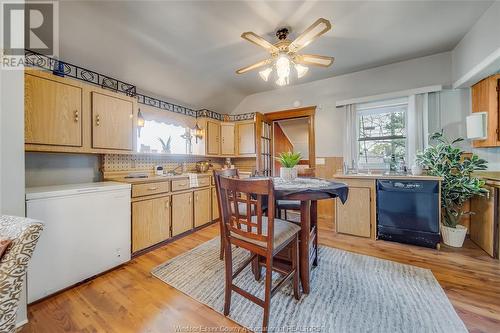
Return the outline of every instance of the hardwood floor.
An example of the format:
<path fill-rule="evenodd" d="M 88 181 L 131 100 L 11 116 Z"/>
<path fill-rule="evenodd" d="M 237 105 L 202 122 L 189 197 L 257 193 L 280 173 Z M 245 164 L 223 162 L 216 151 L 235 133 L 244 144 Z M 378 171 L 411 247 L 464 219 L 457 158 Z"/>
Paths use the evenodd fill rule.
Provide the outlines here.
<path fill-rule="evenodd" d="M 192 332 L 199 332 L 204 327 L 238 327 L 235 323 L 207 307 L 199 303 L 150 275 L 152 268 L 218 235 L 218 225 L 215 224 L 135 259 L 123 266 L 84 284 L 28 307 L 29 323 L 22 328 L 21 332 L 174 332 L 189 326 Z M 320 244 L 358 253 L 430 269 L 443 288 L 457 312 L 471 332 L 500 332 L 500 262 L 491 258 L 468 240 L 463 249 L 455 249 L 443 246 L 440 251 L 395 243 L 365 239 L 350 236 L 334 234 L 332 224 L 320 220 L 319 229 Z"/>

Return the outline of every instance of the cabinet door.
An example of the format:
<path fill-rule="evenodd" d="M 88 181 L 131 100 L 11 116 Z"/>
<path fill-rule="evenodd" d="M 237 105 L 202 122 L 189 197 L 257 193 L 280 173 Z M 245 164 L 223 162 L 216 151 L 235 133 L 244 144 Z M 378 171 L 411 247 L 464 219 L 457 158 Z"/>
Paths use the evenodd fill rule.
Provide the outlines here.
<path fill-rule="evenodd" d="M 190 193 L 185 193 L 172 195 L 172 236 L 175 236 L 189 230 L 193 229 L 193 192 L 188 192 Z"/>
<path fill-rule="evenodd" d="M 38 144 L 81 147 L 82 145 L 82 89 L 79 87 L 27 74 L 25 76 L 25 142 L 31 144 Z"/>
<path fill-rule="evenodd" d="M 135 252 L 158 243 L 169 238 L 170 236 L 170 196 L 135 202 L 132 203 L 132 251 Z"/>
<path fill-rule="evenodd" d="M 234 140 L 235 136 L 235 128 L 234 124 L 230 123 L 223 123 L 219 126 L 221 126 L 221 154 L 224 155 L 234 155 L 235 153 L 235 144 Z"/>
<path fill-rule="evenodd" d="M 336 200 L 336 228 L 337 232 L 342 233 L 365 237 L 370 237 L 371 217 L 370 209 L 371 211 L 370 188 L 363 188 L 349 187 L 349 197 L 345 204 L 343 204 L 338 200 Z"/>
<path fill-rule="evenodd" d="M 200 190 L 194 191 L 194 228 L 205 224 L 211 221 L 211 196 L 210 189 Z"/>
<path fill-rule="evenodd" d="M 220 153 L 220 126 L 217 122 L 208 121 L 207 124 L 207 154 L 210 155 L 219 155 Z"/>
<path fill-rule="evenodd" d="M 133 150 L 134 123 L 134 115 L 133 104 L 131 101 L 95 92 L 92 92 L 92 144 L 93 148 L 113 149 L 124 150 Z"/>
<path fill-rule="evenodd" d="M 495 188 L 485 185 L 485 188 L 489 191 L 488 196 L 476 196 L 471 199 L 471 211 L 476 214 L 471 215 L 470 228 L 470 239 L 491 256 L 494 256 L 494 238 L 496 221 L 495 220 L 495 205 L 496 203 Z"/>
<path fill-rule="evenodd" d="M 251 154 L 255 154 L 255 127 L 254 123 L 246 123 L 242 124 L 238 124 L 238 154 L 240 155 Z"/>
<path fill-rule="evenodd" d="M 213 188 L 211 189 L 212 203 L 212 220 L 216 220 L 219 219 L 219 215 L 220 217 L 218 202 L 216 190 L 217 189 Z"/>
<path fill-rule="evenodd" d="M 499 129 L 500 113 L 498 106 L 500 102 L 500 75 L 495 75 L 482 80 L 471 87 L 472 103 L 472 112 L 487 112 L 487 129 L 486 138 L 483 140 L 473 140 L 473 147 L 491 147 L 500 146 L 500 133 Z"/>

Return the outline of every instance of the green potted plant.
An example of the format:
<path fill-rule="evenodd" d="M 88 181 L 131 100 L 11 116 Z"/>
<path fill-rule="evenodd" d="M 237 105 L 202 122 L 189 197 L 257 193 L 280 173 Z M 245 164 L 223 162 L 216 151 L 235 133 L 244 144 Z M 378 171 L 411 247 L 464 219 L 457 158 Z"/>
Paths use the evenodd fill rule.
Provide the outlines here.
<path fill-rule="evenodd" d="M 441 233 L 445 244 L 455 247 L 461 247 L 466 236 L 467 228 L 459 224 L 462 216 L 474 213 L 469 211 L 464 211 L 464 204 L 467 200 L 476 195 L 484 195 L 488 192 L 484 187 L 484 181 L 472 175 L 474 171 L 482 170 L 486 169 L 486 161 L 473 154 L 469 157 L 463 157 L 464 151 L 455 144 L 464 140 L 463 138 L 458 138 L 451 141 L 443 135 L 443 132 L 438 132 L 430 135 L 430 139 L 436 143 L 424 150 L 424 152 L 417 154 L 417 161 L 426 171 L 428 175 L 442 177 L 443 179 L 441 186 L 441 202 L 442 214 Z"/>
<path fill-rule="evenodd" d="M 300 152 L 292 152 L 284 152 L 280 153 L 278 157 L 276 158 L 281 165 L 280 172 L 280 178 L 287 180 L 292 180 L 296 178 L 298 173 L 295 167 L 299 162 L 301 158 Z"/>
<path fill-rule="evenodd" d="M 165 153 L 171 153 L 171 136 L 169 136 L 166 142 L 160 137 L 158 137 L 158 141 L 161 143 L 162 147 L 162 152 Z"/>

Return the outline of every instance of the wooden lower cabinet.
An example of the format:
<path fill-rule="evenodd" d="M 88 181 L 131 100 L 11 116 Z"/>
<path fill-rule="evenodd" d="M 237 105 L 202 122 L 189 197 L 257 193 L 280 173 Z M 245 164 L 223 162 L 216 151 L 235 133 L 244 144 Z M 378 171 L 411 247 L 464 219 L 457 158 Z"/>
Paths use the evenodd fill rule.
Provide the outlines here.
<path fill-rule="evenodd" d="M 336 225 L 336 231 L 339 233 L 348 234 L 363 237 L 370 237 L 374 238 L 376 231 L 371 229 L 376 225 L 375 190 L 375 182 L 372 180 L 357 180 L 339 179 L 339 181 L 349 184 L 349 194 L 348 199 L 343 205 L 338 198 L 335 206 L 336 217 L 335 221 Z"/>
<path fill-rule="evenodd" d="M 476 196 L 471 199 L 471 211 L 475 213 L 471 215 L 470 228 L 470 239 L 492 257 L 498 256 L 497 249 L 494 248 L 495 233 L 498 232 L 498 211 L 497 204 L 498 200 L 497 189 L 491 186 L 486 185 L 484 186 L 489 192 L 487 196 Z"/>
<path fill-rule="evenodd" d="M 172 195 L 172 236 L 175 236 L 192 229 L 193 227 L 193 192 L 189 192 L 185 193 L 176 194 Z"/>
<path fill-rule="evenodd" d="M 218 202 L 216 190 L 217 189 L 213 188 L 211 189 L 212 203 L 212 221 L 215 220 L 219 219 L 220 216 Z"/>
<path fill-rule="evenodd" d="M 207 224 L 211 219 L 211 193 L 209 188 L 198 190 L 194 191 L 193 195 L 194 197 L 194 227 L 198 227 L 202 225 Z"/>
<path fill-rule="evenodd" d="M 148 199 L 141 201 L 132 202 L 132 252 L 136 252 L 163 241 L 170 237 L 170 196 L 163 197 L 152 199 Z"/>

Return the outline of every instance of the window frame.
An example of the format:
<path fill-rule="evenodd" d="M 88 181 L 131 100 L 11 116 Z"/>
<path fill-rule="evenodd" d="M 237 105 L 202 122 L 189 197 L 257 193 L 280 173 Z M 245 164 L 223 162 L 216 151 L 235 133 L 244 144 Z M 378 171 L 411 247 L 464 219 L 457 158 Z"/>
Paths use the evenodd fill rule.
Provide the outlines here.
<path fill-rule="evenodd" d="M 409 144 L 408 135 L 409 101 L 408 97 L 404 97 L 395 99 L 369 102 L 365 103 L 359 103 L 355 105 L 356 109 L 356 161 L 358 169 L 375 170 L 385 170 L 387 166 L 383 163 L 361 163 L 360 149 L 360 143 L 364 141 L 374 142 L 404 139 L 405 161 L 408 161 L 408 153 Z M 404 128 L 405 136 L 388 136 L 372 137 L 368 140 L 360 137 L 360 128 L 361 116 L 370 114 L 370 110 L 385 109 L 389 109 L 394 108 L 395 110 L 391 112 L 379 112 L 382 114 L 396 113 L 403 111 L 404 115 Z M 404 107 L 404 110 L 398 110 L 396 109 Z M 371 114 L 377 114 L 378 112 L 375 112 Z"/>

